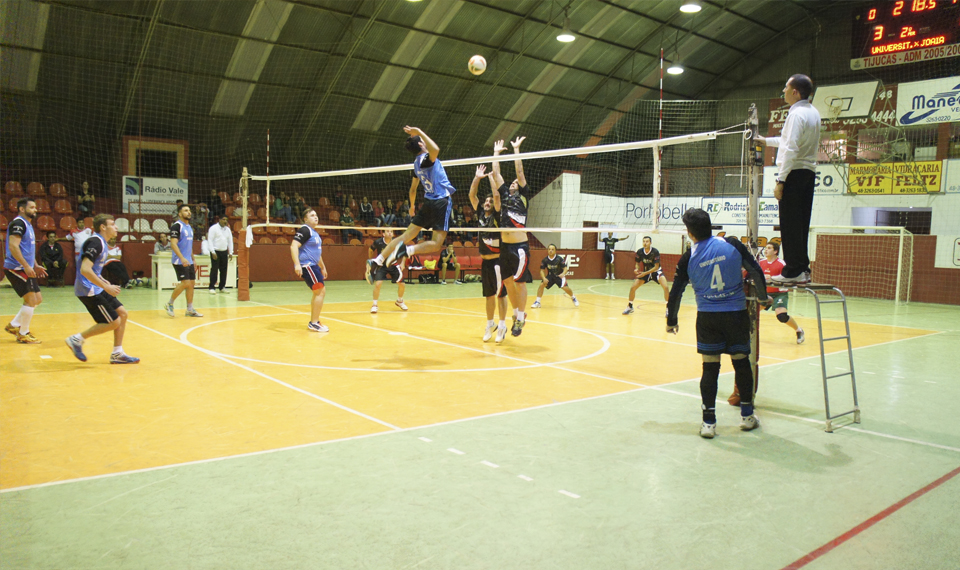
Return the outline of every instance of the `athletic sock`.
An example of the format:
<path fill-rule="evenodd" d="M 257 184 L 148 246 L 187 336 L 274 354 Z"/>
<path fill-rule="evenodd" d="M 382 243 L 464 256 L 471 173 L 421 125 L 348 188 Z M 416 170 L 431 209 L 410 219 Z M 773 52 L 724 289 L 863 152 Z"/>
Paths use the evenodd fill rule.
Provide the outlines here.
<path fill-rule="evenodd" d="M 123 346 L 115 346 L 113 349 L 112 354 L 115 354 L 120 355 L 124 354 L 122 347 Z"/>
<path fill-rule="evenodd" d="M 20 328 L 21 318 L 23 311 L 27 306 L 23 304 L 18 312 L 10 322 L 11 325 Z"/>
<path fill-rule="evenodd" d="M 187 311 L 194 311 L 194 308 L 192 303 L 188 303 L 187 306 Z"/>
<path fill-rule="evenodd" d="M 526 313 L 524 312 L 520 314 L 520 315 L 518 318 L 519 321 L 523 322 L 525 321 Z"/>
<path fill-rule="evenodd" d="M 20 334 L 25 335 L 29 333 L 30 322 L 32 318 L 34 311 L 34 307 L 24 305 L 21 307 L 20 314 Z"/>
<path fill-rule="evenodd" d="M 493 319 L 489 319 L 487 322 L 487 326 L 490 327 L 494 326 L 495 322 Z"/>
<path fill-rule="evenodd" d="M 519 313 L 518 309 L 515 308 L 513 311 L 513 315 L 514 319 L 518 319 Z"/>
<path fill-rule="evenodd" d="M 748 358 L 734 359 L 732 361 L 735 373 L 735 381 L 740 395 L 741 407 L 741 415 L 748 416 L 753 413 L 753 409 L 752 402 L 754 394 L 754 383 L 752 367 Z"/>
<path fill-rule="evenodd" d="M 754 409 L 752 403 L 745 403 L 741 402 L 740 406 L 741 416 L 746 417 L 753 415 Z"/>
<path fill-rule="evenodd" d="M 384 259 L 382 254 L 380 254 L 373 260 L 376 264 L 381 266 L 384 265 Z"/>
<path fill-rule="evenodd" d="M 174 303 L 174 299 L 171 297 L 168 302 L 169 305 L 172 305 Z"/>
<path fill-rule="evenodd" d="M 542 298 L 538 296 L 537 298 L 536 296 L 536 302 L 539 303 L 540 303 L 541 299 Z"/>
<path fill-rule="evenodd" d="M 506 327 L 506 322 L 505 320 L 501 320 L 500 319 L 498 327 Z"/>
<path fill-rule="evenodd" d="M 377 306 L 378 304 L 378 300 L 373 300 L 373 306 Z"/>
<path fill-rule="evenodd" d="M 85 341 L 81 333 L 76 333 L 70 337 L 73 341 L 82 345 Z"/>
<path fill-rule="evenodd" d="M 703 422 L 709 424 L 715 424 L 717 423 L 715 411 L 715 408 L 707 408 L 702 404 L 702 414 Z"/>

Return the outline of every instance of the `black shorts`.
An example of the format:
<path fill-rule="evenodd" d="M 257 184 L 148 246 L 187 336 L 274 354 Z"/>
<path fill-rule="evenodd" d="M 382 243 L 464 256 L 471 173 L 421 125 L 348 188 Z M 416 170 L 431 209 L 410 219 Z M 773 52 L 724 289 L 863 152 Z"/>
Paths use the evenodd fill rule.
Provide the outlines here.
<path fill-rule="evenodd" d="M 5 269 L 6 275 L 14 290 L 22 299 L 29 292 L 40 293 L 40 288 L 37 279 L 28 277 L 22 270 L 17 270 Z"/>
<path fill-rule="evenodd" d="M 547 282 L 546 289 L 550 289 L 555 285 L 561 288 L 566 287 L 566 279 L 564 275 L 563 277 L 556 275 L 547 275 Z"/>
<path fill-rule="evenodd" d="M 177 280 L 182 282 L 183 281 L 195 280 L 196 278 L 195 265 L 184 266 L 180 265 L 173 265 L 175 271 L 177 276 Z"/>
<path fill-rule="evenodd" d="M 501 241 L 500 265 L 503 278 L 505 279 L 513 277 L 516 283 L 532 283 L 532 276 L 529 270 L 529 261 L 530 255 L 528 242 L 516 243 L 505 243 Z"/>
<path fill-rule="evenodd" d="M 79 297 L 78 298 L 85 306 L 90 314 L 97 323 L 108 324 L 119 318 L 117 309 L 123 306 L 119 299 L 103 291 L 95 295 Z"/>
<path fill-rule="evenodd" d="M 750 355 L 750 321 L 747 310 L 740 311 L 714 312 L 698 312 L 696 324 L 698 353 L 710 355 L 731 354 Z"/>
<path fill-rule="evenodd" d="M 657 272 L 649 274 L 642 278 L 638 278 L 635 280 L 643 282 L 640 284 L 645 284 L 650 282 L 654 282 L 659 283 L 659 280 L 663 275 L 662 271 L 658 270 Z"/>
<path fill-rule="evenodd" d="M 411 224 L 426 229 L 430 229 L 438 231 L 447 231 L 449 227 L 450 215 L 452 207 L 452 197 L 448 197 L 436 200 L 425 199 L 417 210 L 416 214 L 412 219 Z"/>
<path fill-rule="evenodd" d="M 374 276 L 374 281 L 390 281 L 393 283 L 401 282 L 403 278 L 402 272 L 398 266 L 392 266 L 388 267 L 384 266 L 380 266 L 377 270 Z"/>
<path fill-rule="evenodd" d="M 324 287 L 324 280 L 320 266 L 311 265 L 302 267 L 302 277 L 304 281 L 313 291 Z"/>
<path fill-rule="evenodd" d="M 455 264 L 451 262 L 447 262 L 446 265 L 446 269 L 449 270 L 456 270 L 456 266 Z M 443 269 L 443 265 L 441 261 L 438 267 L 438 269 Z"/>
<path fill-rule="evenodd" d="M 610 264 L 614 262 L 614 255 L 612 251 L 606 250 L 605 250 L 603 254 L 603 263 L 606 264 Z"/>
<path fill-rule="evenodd" d="M 498 297 L 504 297 L 507 295 L 506 288 L 503 288 L 500 260 L 495 258 L 493 259 L 483 259 L 481 267 L 482 295 L 485 297 L 497 296 Z"/>

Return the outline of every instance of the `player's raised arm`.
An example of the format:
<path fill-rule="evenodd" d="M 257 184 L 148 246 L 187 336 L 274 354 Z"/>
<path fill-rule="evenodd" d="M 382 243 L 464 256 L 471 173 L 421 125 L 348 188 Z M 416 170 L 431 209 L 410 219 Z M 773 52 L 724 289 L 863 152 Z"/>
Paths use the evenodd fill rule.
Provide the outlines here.
<path fill-rule="evenodd" d="M 403 130 L 410 136 L 419 136 L 426 147 L 430 160 L 435 161 L 439 155 L 440 149 L 434 141 L 420 129 L 416 127 L 405 126 Z"/>
<path fill-rule="evenodd" d="M 478 198 L 479 181 L 485 177 L 486 177 L 485 171 L 486 169 L 485 165 L 479 165 L 476 170 L 475 176 L 471 183 L 469 191 L 469 199 L 474 211 L 478 208 L 479 203 Z"/>
<path fill-rule="evenodd" d="M 492 169 L 495 183 L 498 188 L 504 183 L 500 167 L 499 159 L 495 159 L 492 164 Z M 494 148 L 494 156 L 498 157 L 505 148 L 503 140 L 495 141 Z"/>
<path fill-rule="evenodd" d="M 521 158 L 514 161 L 518 184 L 521 188 L 526 187 L 526 180 L 523 171 L 522 162 Z M 517 139 L 510 142 L 516 154 L 520 154 L 520 145 L 525 139 L 525 137 L 518 137 Z"/>

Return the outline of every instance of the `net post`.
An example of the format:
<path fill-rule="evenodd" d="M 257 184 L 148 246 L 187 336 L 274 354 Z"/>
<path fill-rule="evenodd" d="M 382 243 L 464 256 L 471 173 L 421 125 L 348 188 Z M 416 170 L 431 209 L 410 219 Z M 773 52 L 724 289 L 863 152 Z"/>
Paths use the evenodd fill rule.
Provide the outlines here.
<path fill-rule="evenodd" d="M 660 211 L 659 207 L 660 197 L 661 163 L 660 146 L 652 146 L 653 156 L 653 189 L 652 193 L 653 201 L 653 208 L 652 223 L 654 232 L 659 229 L 659 219 Z"/>
<path fill-rule="evenodd" d="M 901 304 L 901 289 L 902 281 L 903 257 L 903 253 L 905 236 L 904 234 L 905 228 L 901 227 L 898 232 L 898 242 L 897 271 L 895 291 L 895 305 L 898 306 Z"/>
<path fill-rule="evenodd" d="M 749 134 L 749 142 L 746 159 L 749 167 L 748 204 L 747 226 L 748 246 L 752 255 L 756 258 L 758 251 L 759 219 L 759 196 L 762 191 L 761 180 L 763 161 L 762 146 L 757 139 L 759 135 L 759 123 L 756 105 L 752 103 L 748 110 L 746 123 Z M 751 323 L 750 340 L 751 348 L 749 357 L 754 380 L 754 392 L 756 393 L 759 383 L 759 357 L 760 317 L 759 292 L 755 284 L 749 282 L 747 287 L 748 311 Z"/>
<path fill-rule="evenodd" d="M 242 191 L 242 200 L 243 210 L 241 226 L 242 226 L 241 233 L 238 237 L 238 249 L 237 272 L 238 276 L 237 291 L 239 301 L 250 301 L 249 288 L 249 249 L 247 246 L 242 232 L 246 230 L 247 222 L 246 208 L 249 183 L 249 175 L 247 167 L 243 167 L 242 175 L 240 183 Z"/>

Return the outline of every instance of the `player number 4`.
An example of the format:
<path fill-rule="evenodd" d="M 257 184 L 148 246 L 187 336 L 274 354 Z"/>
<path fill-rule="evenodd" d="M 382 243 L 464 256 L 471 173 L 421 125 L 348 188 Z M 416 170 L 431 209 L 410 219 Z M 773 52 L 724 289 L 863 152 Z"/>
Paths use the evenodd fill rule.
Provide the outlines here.
<path fill-rule="evenodd" d="M 718 291 L 722 291 L 724 288 L 724 283 L 722 277 L 721 271 L 719 265 L 714 265 L 714 271 L 713 269 L 712 279 L 710 287 Z"/>

